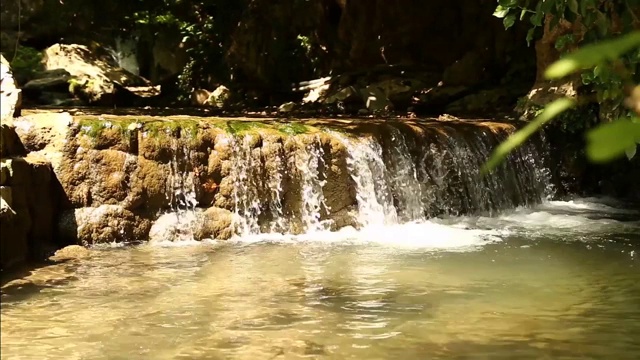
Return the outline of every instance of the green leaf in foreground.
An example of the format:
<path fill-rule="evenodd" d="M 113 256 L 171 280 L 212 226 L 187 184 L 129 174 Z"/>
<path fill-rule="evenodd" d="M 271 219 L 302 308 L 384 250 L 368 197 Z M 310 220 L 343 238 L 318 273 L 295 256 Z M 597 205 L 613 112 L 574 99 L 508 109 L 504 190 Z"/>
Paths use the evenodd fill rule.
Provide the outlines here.
<path fill-rule="evenodd" d="M 628 119 L 619 119 L 619 120 L 601 125 L 587 133 L 587 156 L 591 162 L 600 163 L 606 162 L 630 153 L 632 148 L 634 149 L 640 139 L 640 123 L 633 122 Z"/>
<path fill-rule="evenodd" d="M 539 116 L 524 127 L 511 135 L 494 150 L 490 158 L 482 167 L 481 172 L 483 174 L 490 172 L 504 160 L 510 152 L 521 145 L 540 128 L 545 124 L 563 112 L 574 106 L 576 102 L 568 98 L 561 98 L 547 105 Z"/>
<path fill-rule="evenodd" d="M 608 40 L 593 44 L 587 45 L 555 62 L 548 67 L 545 72 L 546 79 L 555 79 L 564 77 L 576 71 L 593 67 L 606 60 L 613 60 L 617 59 L 622 55 L 632 50 L 640 47 L 640 31 L 635 31 L 613 40 Z"/>
<path fill-rule="evenodd" d="M 498 18 L 504 18 L 508 14 L 510 9 L 508 8 L 506 8 L 500 5 L 498 5 L 493 15 L 494 16 Z"/>

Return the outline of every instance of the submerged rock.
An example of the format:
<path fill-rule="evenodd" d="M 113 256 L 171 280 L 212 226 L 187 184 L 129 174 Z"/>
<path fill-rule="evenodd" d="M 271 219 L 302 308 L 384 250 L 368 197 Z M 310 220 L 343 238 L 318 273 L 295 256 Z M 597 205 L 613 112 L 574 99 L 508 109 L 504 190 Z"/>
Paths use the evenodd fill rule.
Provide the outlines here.
<path fill-rule="evenodd" d="M 83 246 L 75 245 L 70 245 L 56 251 L 49 259 L 56 262 L 60 262 L 72 260 L 76 260 L 86 258 L 91 256 L 91 251 Z"/>

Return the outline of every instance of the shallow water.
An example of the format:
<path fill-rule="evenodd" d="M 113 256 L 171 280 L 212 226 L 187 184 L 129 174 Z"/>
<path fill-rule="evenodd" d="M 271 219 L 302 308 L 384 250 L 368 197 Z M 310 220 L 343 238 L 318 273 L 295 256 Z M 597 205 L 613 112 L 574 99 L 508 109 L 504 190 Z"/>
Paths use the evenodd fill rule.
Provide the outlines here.
<path fill-rule="evenodd" d="M 2 299 L 1 359 L 439 359 L 637 359 L 640 348 L 640 214 L 607 199 L 580 199 L 567 202 L 549 202 L 532 209 L 520 209 L 495 217 L 463 217 L 386 227 L 313 234 L 297 237 L 265 236 L 218 243 L 168 243 L 96 250 L 92 259 L 68 266 L 72 278 L 32 293 L 5 292 Z"/>

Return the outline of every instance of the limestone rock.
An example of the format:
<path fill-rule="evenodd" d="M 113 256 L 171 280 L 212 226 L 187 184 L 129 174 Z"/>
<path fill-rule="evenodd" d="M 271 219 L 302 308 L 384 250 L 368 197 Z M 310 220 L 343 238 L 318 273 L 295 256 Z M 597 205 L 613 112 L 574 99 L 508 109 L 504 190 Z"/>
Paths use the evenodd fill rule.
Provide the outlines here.
<path fill-rule="evenodd" d="M 225 240 L 231 238 L 233 234 L 232 223 L 233 213 L 227 210 L 213 207 L 206 210 L 198 209 L 166 213 L 156 219 L 151 227 L 149 234 L 149 240 L 154 242 L 200 240 L 208 239 Z"/>
<path fill-rule="evenodd" d="M 39 104 L 64 105 L 73 105 L 73 97 L 70 93 L 70 87 L 77 79 L 64 69 L 54 69 L 52 70 L 46 70 L 39 73 L 32 79 L 25 84 L 23 90 L 26 99 Z"/>
<path fill-rule="evenodd" d="M 219 108 L 224 108 L 228 106 L 231 99 L 231 92 L 228 88 L 223 85 L 221 85 L 214 90 L 207 101 L 209 105 Z"/>
<path fill-rule="evenodd" d="M 80 149 L 74 154 L 64 153 L 62 162 L 56 174 L 71 204 L 76 207 L 98 206 L 103 204 L 120 205 L 133 210 L 142 204 L 142 188 L 131 188 L 132 178 L 136 176 L 137 164 L 137 157 L 121 151 L 111 150 Z"/>
<path fill-rule="evenodd" d="M 341 88 L 335 91 L 328 91 L 325 96 L 321 101 L 322 103 L 327 104 L 334 104 L 340 102 L 345 102 L 358 101 L 362 99 L 357 89 L 353 86 L 349 86 L 347 87 Z"/>
<path fill-rule="evenodd" d="M 28 257 L 35 259 L 41 259 L 51 246 L 53 239 L 53 227 L 54 209 L 57 208 L 52 181 L 52 172 L 50 164 L 29 154 L 26 158 L 16 157 L 2 160 L 2 170 L 5 174 L 5 185 L 1 187 L 2 207 L 0 218 L 2 233 L 0 240 L 2 248 L 2 266 L 9 266 L 23 261 Z"/>
<path fill-rule="evenodd" d="M 80 244 L 85 246 L 97 244 L 102 244 L 116 242 L 133 242 L 147 239 L 151 225 L 149 220 L 141 217 L 122 207 L 117 205 L 103 205 L 96 207 L 89 207 L 66 210 L 61 214 L 58 226 L 59 233 L 61 238 L 68 243 Z"/>
<path fill-rule="evenodd" d="M 204 106 L 208 105 L 208 102 L 211 95 L 211 92 L 205 89 L 197 89 L 193 91 L 192 91 L 191 95 L 190 100 L 192 106 Z"/>
<path fill-rule="evenodd" d="M 294 110 L 297 104 L 294 102 L 288 102 L 279 106 L 278 111 L 281 113 L 288 113 Z"/>
<path fill-rule="evenodd" d="M 0 122 L 3 124 L 9 124 L 11 120 L 20 108 L 22 100 L 22 94 L 20 89 L 18 89 L 17 84 L 10 69 L 10 65 L 3 55 L 0 55 Z"/>
<path fill-rule="evenodd" d="M 0 186 L 0 198 L 2 202 L 2 204 L 1 209 L 2 207 L 1 213 L 11 213 L 14 211 L 11 209 L 12 203 L 13 205 L 12 191 L 11 187 L 7 186 Z"/>
<path fill-rule="evenodd" d="M 126 100 L 125 98 L 134 96 L 124 87 L 133 86 L 144 86 L 149 85 L 148 81 L 117 66 L 110 57 L 102 55 L 100 49 L 90 50 L 87 46 L 75 44 L 55 44 L 44 50 L 44 66 L 46 70 L 64 69 L 76 79 L 70 81 L 70 87 L 71 93 L 80 97 L 91 104 L 111 105 Z"/>
<path fill-rule="evenodd" d="M 16 132 L 16 130 L 14 126 L 4 122 L 0 124 L 0 157 L 21 156 L 26 155 L 26 151 Z"/>
<path fill-rule="evenodd" d="M 234 214 L 228 210 L 212 207 L 203 212 L 202 215 L 201 226 L 196 230 L 195 235 L 196 239 L 200 240 L 203 239 L 210 239 L 225 240 L 231 238 L 233 234 L 232 222 Z"/>
<path fill-rule="evenodd" d="M 35 155 L 41 156 L 51 163 L 54 171 L 58 171 L 62 160 L 65 148 L 68 144 L 67 137 L 70 133 L 73 117 L 68 113 L 64 112 L 62 113 L 48 113 L 32 114 L 19 118 L 14 121 L 15 131 L 19 140 L 23 145 L 25 150 Z"/>

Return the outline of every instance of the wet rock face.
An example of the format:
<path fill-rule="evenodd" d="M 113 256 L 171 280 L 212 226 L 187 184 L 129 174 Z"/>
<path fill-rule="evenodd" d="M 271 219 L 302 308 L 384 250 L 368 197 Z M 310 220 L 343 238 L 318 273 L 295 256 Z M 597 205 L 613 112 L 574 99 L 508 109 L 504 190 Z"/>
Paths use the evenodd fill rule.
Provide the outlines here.
<path fill-rule="evenodd" d="M 232 135 L 223 128 L 230 126 L 223 123 L 217 125 L 156 119 L 141 122 L 113 119 L 73 119 L 68 123 L 68 114 L 49 114 L 49 119 L 36 115 L 25 116 L 18 122 L 20 135 L 29 150 L 50 159 L 64 194 L 59 231 L 62 242 L 90 245 L 95 243 L 181 237 L 186 230 L 189 237 L 197 239 L 227 239 L 244 226 L 233 220 L 235 216 L 255 216 L 257 222 L 252 229 L 302 232 L 306 228 L 297 221 L 315 210 L 304 204 L 305 196 L 321 187 L 324 195 L 319 201 L 321 220 L 330 220 L 334 213 L 339 219 L 335 223 L 349 223 L 344 215 L 356 202 L 353 182 L 347 170 L 345 146 L 325 133 L 290 134 L 247 122 L 234 124 L 242 134 Z M 178 226 L 183 221 L 193 225 L 185 229 Z M 187 212 L 179 220 L 175 214 Z M 291 219 L 276 226 L 283 218 Z M 55 129 L 54 124 L 66 124 Z"/>
<path fill-rule="evenodd" d="M 51 126 L 70 119 L 68 114 L 56 114 L 60 121 L 46 121 L 27 115 L 18 122 L 19 134 L 33 154 L 49 158 L 63 193 L 58 231 L 61 242 L 87 245 L 145 240 L 229 239 L 235 234 L 300 233 L 418 220 L 431 216 L 448 215 L 508 208 L 541 200 L 546 184 L 538 159 L 525 160 L 525 153 L 513 157 L 511 165 L 486 178 L 479 178 L 479 169 L 493 147 L 515 128 L 511 124 L 413 121 L 397 122 L 313 121 L 304 123 L 269 120 L 258 122 L 203 118 L 135 118 L 104 116 L 72 118 L 65 131 Z M 48 135 L 35 136 L 33 132 L 44 133 L 49 130 Z"/>
<path fill-rule="evenodd" d="M 33 156 L 24 157 L 18 157 L 4 158 L 0 160 L 0 170 L 2 174 L 0 185 L 0 226 L 2 230 L 2 237 L 0 241 L 2 248 L 1 264 L 2 268 L 7 268 L 26 260 L 42 258 L 54 243 L 53 235 L 54 212 L 57 208 L 56 203 L 54 185 L 52 181 L 53 173 L 51 166 L 46 160 Z"/>
<path fill-rule="evenodd" d="M 88 207 L 72 209 L 65 211 L 60 215 L 59 226 L 59 233 L 62 239 L 69 243 L 78 243 L 86 246 L 103 243 L 122 242 L 130 242 L 146 240 L 151 226 L 151 222 L 133 213 L 118 205 L 102 205 L 97 207 Z"/>

